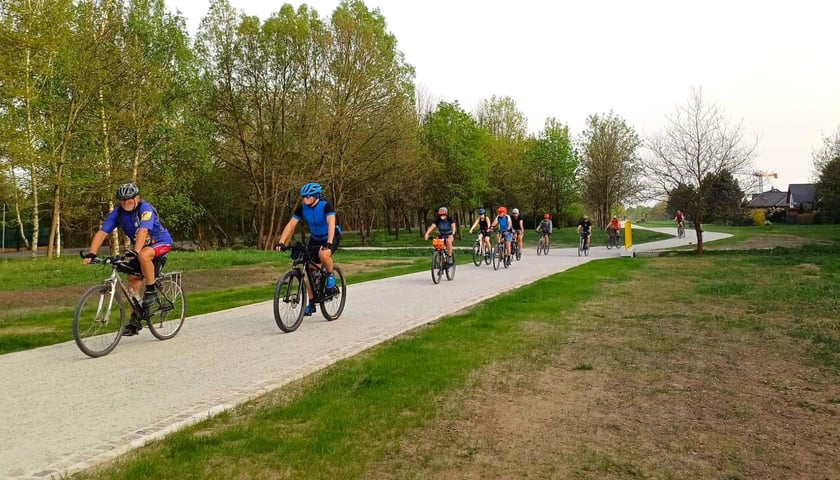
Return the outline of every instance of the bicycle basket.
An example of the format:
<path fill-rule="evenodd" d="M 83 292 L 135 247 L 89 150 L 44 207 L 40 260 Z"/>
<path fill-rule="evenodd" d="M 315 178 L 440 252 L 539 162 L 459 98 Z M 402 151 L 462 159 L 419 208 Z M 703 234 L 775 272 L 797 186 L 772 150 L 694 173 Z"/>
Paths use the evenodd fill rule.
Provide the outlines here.
<path fill-rule="evenodd" d="M 439 238 L 435 238 L 432 242 L 433 246 L 436 250 L 441 250 L 445 248 L 445 244 L 444 240 Z"/>

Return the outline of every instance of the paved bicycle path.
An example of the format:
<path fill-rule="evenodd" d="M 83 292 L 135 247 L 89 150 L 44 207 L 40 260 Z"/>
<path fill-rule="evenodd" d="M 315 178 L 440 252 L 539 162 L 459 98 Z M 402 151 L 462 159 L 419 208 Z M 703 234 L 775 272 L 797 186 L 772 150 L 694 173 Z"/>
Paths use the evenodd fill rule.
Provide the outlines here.
<path fill-rule="evenodd" d="M 546 256 L 537 256 L 533 248 L 525 251 L 520 262 L 494 272 L 491 266 L 474 267 L 466 255 L 460 255 L 455 281 L 433 285 L 429 271 L 350 285 L 345 310 L 339 321 L 327 322 L 319 314 L 306 318 L 297 332 L 283 335 L 274 323 L 271 301 L 188 318 L 181 333 L 171 341 L 156 341 L 146 329 L 138 336 L 125 338 L 110 355 L 97 359 L 88 358 L 71 342 L 0 356 L 3 391 L 0 395 L 0 478 L 53 478 L 103 462 L 183 427 L 216 414 L 417 327 L 506 291 L 595 259 L 619 256 L 619 251 L 594 246 L 589 257 L 578 257 L 575 249 L 554 249 Z M 672 239 L 635 247 L 640 251 L 685 245 L 693 239 L 689 234 L 684 240 Z M 706 233 L 706 241 L 725 237 L 721 234 Z"/>

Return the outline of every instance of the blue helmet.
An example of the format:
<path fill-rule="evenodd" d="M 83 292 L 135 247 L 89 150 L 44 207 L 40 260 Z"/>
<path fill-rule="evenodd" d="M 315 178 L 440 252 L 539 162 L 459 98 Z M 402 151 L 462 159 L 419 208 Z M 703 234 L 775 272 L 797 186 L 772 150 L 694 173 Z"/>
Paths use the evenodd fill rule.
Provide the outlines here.
<path fill-rule="evenodd" d="M 486 210 L 484 208 L 480 208 L 479 210 L 478 208 L 478 213 L 479 215 L 483 215 L 486 214 Z"/>
<path fill-rule="evenodd" d="M 312 196 L 318 196 L 322 193 L 323 189 L 319 183 L 315 182 L 305 184 L 301 189 L 300 192 L 301 197 Z"/>

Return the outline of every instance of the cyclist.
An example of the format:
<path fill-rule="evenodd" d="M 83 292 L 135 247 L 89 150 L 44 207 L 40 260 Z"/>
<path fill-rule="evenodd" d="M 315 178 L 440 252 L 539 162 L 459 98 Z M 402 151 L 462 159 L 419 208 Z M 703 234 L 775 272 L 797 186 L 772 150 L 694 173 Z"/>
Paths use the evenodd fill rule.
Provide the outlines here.
<path fill-rule="evenodd" d="M 275 245 L 275 249 L 281 251 L 286 249 L 285 241 L 292 236 L 298 223 L 303 219 L 307 222 L 310 232 L 310 236 L 307 246 L 311 257 L 318 258 L 327 273 L 326 288 L 330 289 L 335 288 L 335 279 L 333 273 L 333 261 L 332 256 L 339 246 L 341 238 L 341 228 L 336 223 L 334 206 L 322 197 L 323 188 L 318 182 L 311 182 L 303 185 L 300 191 L 302 202 L 297 208 L 281 234 L 279 242 Z M 316 311 L 312 286 L 308 286 L 309 302 L 304 311 L 304 316 L 310 316 Z"/>
<path fill-rule="evenodd" d="M 424 235 L 424 240 L 428 240 L 430 232 L 436 227 L 438 228 L 438 236 L 445 241 L 448 265 L 454 264 L 453 253 L 453 246 L 454 236 L 457 231 L 457 226 L 454 220 L 449 216 L 447 207 L 440 207 L 437 213 L 438 215 L 433 222 L 428 228 Z"/>
<path fill-rule="evenodd" d="M 536 231 L 541 233 L 544 239 L 546 246 L 550 246 L 549 236 L 553 231 L 553 225 L 551 219 L 550 213 L 545 213 L 543 219 L 538 226 Z"/>
<path fill-rule="evenodd" d="M 513 208 L 511 216 L 514 239 L 516 240 L 519 248 L 519 251 L 522 252 L 523 241 L 524 235 L 524 220 L 520 213 L 519 208 Z"/>
<path fill-rule="evenodd" d="M 485 256 L 489 258 L 492 247 L 490 239 L 490 235 L 492 231 L 489 218 L 486 215 L 486 211 L 483 207 L 478 210 L 478 217 L 472 226 L 469 231 L 472 234 L 475 229 L 478 228 L 480 233 L 481 234 L 485 249 Z"/>
<path fill-rule="evenodd" d="M 491 228 L 498 226 L 499 229 L 497 238 L 500 243 L 504 239 L 506 250 L 506 259 L 509 259 L 511 252 L 512 230 L 512 222 L 511 218 L 507 213 L 507 208 L 504 206 L 499 206 L 496 211 L 497 215 L 491 224 Z"/>
<path fill-rule="evenodd" d="M 589 247 L 592 224 L 590 220 L 588 215 L 585 215 L 582 221 L 578 224 L 577 229 L 578 234 L 583 234 L 585 238 L 584 249 Z"/>
<path fill-rule="evenodd" d="M 101 245 L 116 228 L 121 227 L 128 239 L 133 242 L 133 251 L 129 251 L 126 256 L 131 258 L 128 265 L 135 273 L 128 275 L 127 281 L 131 292 L 138 295 L 144 290 L 141 304 L 147 312 L 157 299 L 155 280 L 155 272 L 157 265 L 161 265 L 165 256 L 172 248 L 172 239 L 167 229 L 163 227 L 158 213 L 152 205 L 141 200 L 139 188 L 134 183 L 125 183 L 116 190 L 116 197 L 120 205 L 113 209 L 105 219 L 101 228 L 94 236 L 87 254 L 83 257 L 83 263 L 88 264 L 94 259 Z M 124 328 L 123 335 L 128 336 L 136 335 L 143 326 L 138 319 L 132 317 L 132 321 Z M 140 289 L 145 283 L 145 290 Z"/>
<path fill-rule="evenodd" d="M 682 227 L 684 230 L 685 226 L 685 217 L 682 211 L 677 209 L 676 214 L 674 220 L 678 225 L 678 227 Z"/>
<path fill-rule="evenodd" d="M 607 227 L 607 232 L 610 237 L 616 239 L 616 244 L 618 243 L 617 239 L 620 233 L 620 223 L 618 219 L 614 216 L 610 222 Z"/>

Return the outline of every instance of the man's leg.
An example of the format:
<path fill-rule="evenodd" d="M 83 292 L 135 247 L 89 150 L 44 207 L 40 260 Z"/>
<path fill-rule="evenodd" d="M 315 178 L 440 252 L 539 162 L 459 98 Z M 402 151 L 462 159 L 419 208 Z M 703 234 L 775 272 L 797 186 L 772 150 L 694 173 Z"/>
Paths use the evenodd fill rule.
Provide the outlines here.
<path fill-rule="evenodd" d="M 157 294 L 155 284 L 155 269 L 153 261 L 155 254 L 155 250 L 150 247 L 145 247 L 138 253 L 138 260 L 140 264 L 143 275 L 143 279 L 145 286 L 143 298 L 143 306 L 147 308 L 153 305 L 157 298 Z"/>

